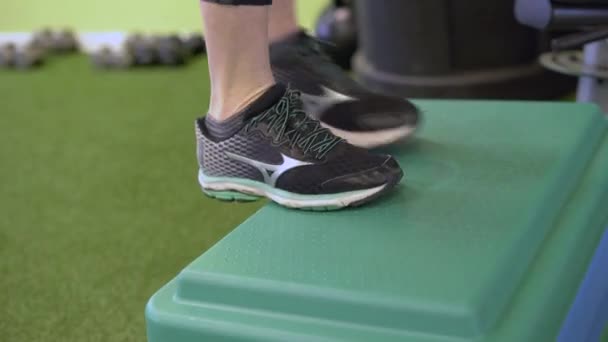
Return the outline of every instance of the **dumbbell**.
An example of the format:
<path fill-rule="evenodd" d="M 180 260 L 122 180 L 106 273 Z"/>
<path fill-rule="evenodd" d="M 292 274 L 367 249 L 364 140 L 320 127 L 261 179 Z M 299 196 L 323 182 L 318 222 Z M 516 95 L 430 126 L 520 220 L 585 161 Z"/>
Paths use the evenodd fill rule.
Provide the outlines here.
<path fill-rule="evenodd" d="M 189 53 L 184 45 L 183 41 L 176 35 L 171 35 L 167 36 L 162 36 L 157 38 L 155 43 L 157 51 L 160 64 L 170 66 L 177 66 L 185 64 L 187 58 Z"/>
<path fill-rule="evenodd" d="M 16 48 L 15 44 L 11 43 L 5 43 L 7 44 L 0 45 L 0 67 L 5 68 L 11 67 L 15 65 L 14 64 L 16 53 Z"/>
<path fill-rule="evenodd" d="M 31 43 L 34 46 L 45 51 L 56 53 L 66 53 L 78 51 L 78 44 L 76 36 L 74 32 L 68 29 L 55 32 L 49 29 L 44 29 L 34 33 Z"/>
<path fill-rule="evenodd" d="M 134 57 L 130 53 L 129 51 L 117 52 L 112 51 L 108 46 L 104 46 L 96 52 L 91 55 L 92 62 L 97 68 L 104 69 L 124 69 L 129 68 L 135 65 Z"/>
<path fill-rule="evenodd" d="M 8 43 L 0 46 L 0 67 L 8 68 L 12 68 L 12 67 L 23 70 L 39 66 L 43 63 L 43 52 L 36 47 L 31 45 L 26 46 L 22 48 L 18 48 L 12 43 Z"/>
<path fill-rule="evenodd" d="M 153 39 L 144 36 L 140 34 L 135 34 L 128 38 L 125 44 L 125 49 L 126 53 L 133 56 L 134 64 L 141 66 L 148 66 L 157 64 L 159 59 L 158 53 Z"/>
<path fill-rule="evenodd" d="M 22 69 L 22 70 L 29 69 L 40 66 L 43 64 L 45 54 L 41 49 L 33 45 L 29 45 L 21 49 L 17 49 L 15 56 L 14 63 L 15 68 Z"/>
<path fill-rule="evenodd" d="M 195 56 L 207 53 L 206 52 L 206 47 L 204 39 L 202 35 L 198 33 L 194 33 L 184 38 L 183 43 L 186 48 L 190 53 L 190 55 Z"/>
<path fill-rule="evenodd" d="M 53 51 L 63 53 L 74 52 L 78 50 L 78 44 L 76 36 L 74 32 L 67 29 L 56 32 L 53 36 L 52 47 Z"/>

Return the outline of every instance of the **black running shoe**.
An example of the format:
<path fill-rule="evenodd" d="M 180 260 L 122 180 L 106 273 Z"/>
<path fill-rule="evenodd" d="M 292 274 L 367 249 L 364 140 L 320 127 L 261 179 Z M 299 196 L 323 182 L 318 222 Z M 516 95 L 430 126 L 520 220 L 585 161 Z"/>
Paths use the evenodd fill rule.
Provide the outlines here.
<path fill-rule="evenodd" d="M 305 111 L 315 119 L 320 120 L 323 125 L 352 144 L 368 148 L 390 144 L 408 137 L 414 132 L 419 121 L 419 111 L 413 104 L 405 99 L 378 94 L 368 90 L 356 82 L 342 69 L 331 61 L 329 57 L 323 53 L 319 42 L 305 33 L 301 32 L 279 42 L 272 44 L 270 48 L 271 63 L 275 79 L 279 82 L 290 85 L 301 91 Z"/>
<path fill-rule="evenodd" d="M 212 197 L 225 200 L 254 200 L 260 197 L 267 197 L 282 205 L 293 208 L 316 210 L 331 210 L 366 203 L 394 187 L 402 177 L 403 173 L 395 159 L 386 155 L 377 155 L 349 144 L 321 126 L 319 122 L 307 116 L 301 108 L 300 92 L 276 84 L 245 110 L 237 115 L 230 124 L 218 123 L 208 118 L 201 118 L 196 121 L 197 152 L 200 167 L 199 181 L 205 193 Z M 212 133 L 218 125 L 225 125 L 231 131 L 218 137 Z"/>

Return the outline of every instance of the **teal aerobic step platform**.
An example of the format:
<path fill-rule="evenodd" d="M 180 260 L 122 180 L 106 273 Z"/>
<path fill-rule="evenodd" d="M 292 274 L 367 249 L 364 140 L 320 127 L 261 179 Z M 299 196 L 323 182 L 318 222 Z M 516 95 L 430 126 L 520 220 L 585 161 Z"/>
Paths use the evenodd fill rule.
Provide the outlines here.
<path fill-rule="evenodd" d="M 393 341 L 447 342 L 480 341 L 552 341 L 556 338 L 604 230 L 608 225 L 608 138 L 606 121 L 594 106 L 566 103 L 419 101 L 425 113 L 424 129 L 407 145 L 391 150 L 406 170 L 406 176 L 396 191 L 375 203 L 358 209 L 324 213 L 295 211 L 268 204 L 186 268 L 151 298 L 146 309 L 148 341 L 155 342 L 236 341 Z M 204 223 L 192 229 L 205 229 Z"/>

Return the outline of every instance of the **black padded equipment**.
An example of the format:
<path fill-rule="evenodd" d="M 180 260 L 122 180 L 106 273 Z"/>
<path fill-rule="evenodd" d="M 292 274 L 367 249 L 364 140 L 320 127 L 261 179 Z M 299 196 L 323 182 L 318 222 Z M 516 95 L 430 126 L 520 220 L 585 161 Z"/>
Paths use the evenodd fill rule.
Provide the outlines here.
<path fill-rule="evenodd" d="M 358 76 L 366 85 L 379 91 L 399 96 L 409 97 L 547 99 L 558 97 L 574 90 L 574 81 L 543 69 L 537 62 L 537 57 L 547 43 L 539 33 L 518 23 L 513 13 L 514 0 L 476 0 L 456 1 L 434 0 L 357 0 L 356 8 L 360 47 L 354 59 L 354 68 Z"/>

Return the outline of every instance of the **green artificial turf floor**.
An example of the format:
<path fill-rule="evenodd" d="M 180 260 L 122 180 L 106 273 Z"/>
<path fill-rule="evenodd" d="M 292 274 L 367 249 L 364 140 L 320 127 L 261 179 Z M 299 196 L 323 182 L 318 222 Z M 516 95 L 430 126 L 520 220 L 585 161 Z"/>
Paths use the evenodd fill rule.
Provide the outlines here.
<path fill-rule="evenodd" d="M 182 70 L 145 70 L 129 72 L 102 72 L 93 70 L 85 56 L 54 58 L 43 70 L 24 73 L 0 71 L 0 208 L 0 341 L 141 341 L 145 340 L 144 307 L 147 299 L 182 268 L 251 214 L 263 203 L 246 204 L 224 203 L 205 198 L 197 186 L 193 120 L 207 108 L 209 88 L 206 61 L 202 58 Z"/>
<path fill-rule="evenodd" d="M 53 58 L 42 70 L 23 73 L 0 70 L 0 317 L 0 342 L 41 341 L 81 342 L 88 341 L 145 341 L 144 307 L 149 297 L 184 267 L 260 207 L 262 202 L 250 204 L 223 203 L 205 198 L 197 186 L 193 120 L 207 109 L 209 89 L 206 60 L 200 59 L 181 70 L 139 70 L 131 72 L 101 72 L 93 70 L 84 55 Z M 201 28 L 197 5 L 189 2 L 108 0 L 103 2 L 22 0 L 18 1 L 0 1 L 0 31 L 33 30 L 42 27 L 71 27 L 79 31 L 114 30 L 159 31 L 194 30 Z M 298 1 L 300 23 L 310 29 L 326 0 Z"/>

